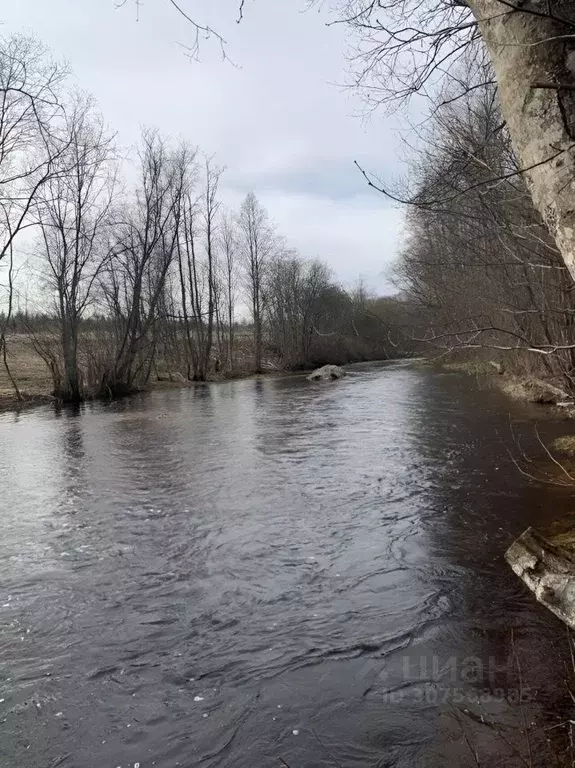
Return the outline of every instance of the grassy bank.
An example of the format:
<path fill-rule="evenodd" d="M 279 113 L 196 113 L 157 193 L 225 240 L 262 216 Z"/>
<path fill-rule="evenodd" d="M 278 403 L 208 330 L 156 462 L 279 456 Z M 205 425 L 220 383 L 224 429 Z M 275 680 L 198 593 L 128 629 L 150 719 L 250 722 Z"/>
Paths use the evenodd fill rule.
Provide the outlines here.
<path fill-rule="evenodd" d="M 7 358 L 10 376 L 0 357 L 0 411 L 15 410 L 57 401 L 53 394 L 53 382 L 49 368 L 37 351 L 30 337 L 22 332 L 8 335 L 6 342 Z M 218 381 L 275 376 L 297 373 L 304 374 L 327 362 L 342 364 L 364 360 L 360 355 L 357 360 L 343 349 L 339 349 L 340 359 L 334 360 L 328 359 L 315 361 L 304 367 L 300 366 L 295 369 L 285 368 L 271 347 L 265 350 L 261 373 L 255 373 L 253 366 L 253 345 L 252 334 L 248 332 L 236 334 L 233 370 L 226 368 L 217 370 L 217 366 L 212 363 L 207 381 Z M 159 355 L 151 370 L 151 374 L 146 385 L 142 387 L 142 391 L 186 387 L 194 385 L 176 364 L 168 362 Z M 20 397 L 19 396 L 10 377 L 15 381 Z"/>
<path fill-rule="evenodd" d="M 44 361 L 35 351 L 30 341 L 23 336 L 19 335 L 7 338 L 7 359 L 11 374 L 20 391 L 21 401 L 17 396 L 13 384 L 3 363 L 0 363 L 0 410 L 33 405 L 52 401 L 51 391 L 52 387 L 52 380 L 48 369 Z"/>
<path fill-rule="evenodd" d="M 575 405 L 572 397 L 557 380 L 537 378 L 526 374 L 522 376 L 508 370 L 499 362 L 488 360 L 458 360 L 440 361 L 418 357 L 413 364 L 436 367 L 446 372 L 461 373 L 475 377 L 483 383 L 497 387 L 510 397 L 526 402 L 559 407 L 564 414 L 575 416 Z M 19 400 L 5 366 L 0 360 L 0 410 L 19 408 L 56 401 L 52 394 L 53 385 L 49 368 L 34 347 L 32 341 L 26 334 L 18 333 L 7 337 L 7 358 L 10 371 L 21 395 Z M 215 381 L 238 378 L 248 378 L 255 375 L 251 363 L 253 356 L 251 335 L 239 333 L 237 338 L 235 366 L 233 371 L 212 371 L 209 380 Z M 154 367 L 146 389 L 157 389 L 187 386 L 191 383 L 182 372 L 159 360 Z M 270 352 L 265 363 L 263 376 L 289 372 L 282 369 L 279 363 Z"/>
<path fill-rule="evenodd" d="M 7 358 L 10 374 L 0 359 L 0 410 L 18 409 L 56 401 L 52 393 L 53 383 L 49 368 L 36 350 L 30 338 L 25 334 L 12 334 L 7 337 Z M 236 366 L 233 372 L 227 371 L 223 373 L 212 372 L 211 380 L 220 380 L 234 378 L 246 378 L 254 375 L 250 363 L 252 358 L 251 339 L 238 335 L 236 355 Z M 157 389 L 187 386 L 191 384 L 183 374 L 159 361 L 153 371 L 146 389 Z M 278 372 L 273 363 L 269 363 L 267 370 L 271 373 Z M 16 384 L 20 395 L 19 399 L 10 375 Z"/>

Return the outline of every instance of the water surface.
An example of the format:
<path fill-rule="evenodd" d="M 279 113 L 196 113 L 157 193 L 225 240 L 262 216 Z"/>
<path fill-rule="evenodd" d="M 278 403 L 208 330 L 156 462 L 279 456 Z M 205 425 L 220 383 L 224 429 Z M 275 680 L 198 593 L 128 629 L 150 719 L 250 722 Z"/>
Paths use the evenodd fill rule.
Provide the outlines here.
<path fill-rule="evenodd" d="M 475 388 L 473 380 L 403 364 L 356 366 L 344 381 L 310 386 L 302 377 L 240 381 L 160 392 L 120 402 L 57 412 L 49 408 L 0 416 L 1 521 L 0 556 L 0 761 L 1 768 L 229 766 L 244 767 L 476 765 L 462 730 L 494 766 L 521 763 L 480 719 L 486 711 L 521 747 L 522 714 L 554 725 L 565 699 L 562 625 L 535 602 L 501 559 L 505 549 L 524 528 L 564 513 L 570 507 L 570 491 L 537 485 L 517 471 L 509 456 L 509 419 L 527 442 L 532 438 L 534 411 L 512 403 L 496 391 Z M 513 650 L 522 660 L 522 685 L 528 689 L 523 712 L 512 700 L 518 685 Z M 562 428 L 547 420 L 540 427 L 543 436 Z"/>

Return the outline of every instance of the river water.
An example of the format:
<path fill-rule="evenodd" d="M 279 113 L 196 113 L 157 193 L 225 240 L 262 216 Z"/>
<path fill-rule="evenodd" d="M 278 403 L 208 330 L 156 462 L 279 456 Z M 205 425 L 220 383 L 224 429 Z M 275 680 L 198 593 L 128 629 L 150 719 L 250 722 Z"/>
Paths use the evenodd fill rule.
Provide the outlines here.
<path fill-rule="evenodd" d="M 484 765 L 520 765 L 517 753 L 536 752 L 533 765 L 548 765 L 537 730 L 543 726 L 558 734 L 565 715 L 565 630 L 559 621 L 539 606 L 502 560 L 503 551 L 524 528 L 564 514 L 570 507 L 571 490 L 536 483 L 518 471 L 508 453 L 519 452 L 510 430 L 529 447 L 537 413 L 465 377 L 398 363 L 355 366 L 343 381 L 312 386 L 302 377 L 238 381 L 155 393 L 115 403 L 89 405 L 78 411 L 43 409 L 0 416 L 1 521 L 0 558 L 0 767 L 5 768 L 105 768 L 199 766 L 245 767 L 476 765 L 475 749 Z M 543 438 L 567 428 L 546 418 L 539 426 Z M 522 730 L 527 723 L 533 734 L 528 745 Z"/>

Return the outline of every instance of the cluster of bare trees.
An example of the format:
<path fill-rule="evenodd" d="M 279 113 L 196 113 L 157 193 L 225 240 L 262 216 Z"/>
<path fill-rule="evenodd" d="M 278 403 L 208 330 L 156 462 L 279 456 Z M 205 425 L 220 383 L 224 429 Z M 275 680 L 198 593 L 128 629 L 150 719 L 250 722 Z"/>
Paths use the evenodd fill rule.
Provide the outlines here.
<path fill-rule="evenodd" d="M 460 77 L 460 66 L 463 59 L 484 63 L 485 80 L 473 87 L 496 84 L 497 96 L 518 163 L 517 171 L 526 178 L 534 205 L 554 240 L 566 266 L 575 278 L 575 213 L 572 201 L 575 171 L 575 5 L 571 0 L 340 0 L 335 5 L 341 22 L 352 28 L 357 44 L 353 64 L 354 83 L 366 96 L 371 107 L 420 95 L 437 99 L 438 85 L 447 83 L 452 86 L 451 100 L 464 99 L 470 83 Z"/>
<path fill-rule="evenodd" d="M 7 309 L 0 323 L 0 353 L 7 366 L 6 331 L 13 307 L 14 243 L 19 234 L 30 226 L 32 213 L 41 189 L 55 172 L 55 166 L 66 148 L 55 134 L 54 127 L 60 120 L 59 90 L 66 74 L 63 68 L 51 62 L 42 46 L 24 37 L 14 37 L 4 41 L 0 51 L 0 266 L 6 267 L 8 290 Z"/>
<path fill-rule="evenodd" d="M 439 354 L 457 349 L 486 350 L 485 355 L 500 357 L 508 368 L 561 379 L 564 386 L 571 389 L 575 363 L 574 309 L 571 277 L 554 240 L 533 203 L 524 174 L 518 172 L 519 166 L 487 66 L 461 65 L 457 90 L 465 83 L 465 91 L 453 99 L 453 90 L 448 88 L 424 133 L 424 147 L 413 161 L 406 243 L 397 271 L 402 287 L 418 307 L 427 327 L 425 337 Z"/>
<path fill-rule="evenodd" d="M 408 188 L 391 189 L 366 169 L 360 168 L 371 187 L 407 206 L 407 242 L 398 268 L 400 284 L 416 309 L 415 325 L 428 327 L 419 337 L 429 340 L 440 354 L 457 348 L 494 351 L 506 357 L 506 364 L 562 379 L 562 384 L 572 389 L 574 371 L 573 296 L 575 244 L 575 4 L 570 0 L 341 0 L 333 6 L 340 22 L 352 29 L 356 46 L 350 60 L 354 86 L 365 98 L 369 109 L 413 99 L 426 99 L 430 115 L 422 132 Z"/>
<path fill-rule="evenodd" d="M 18 316 L 18 325 L 50 371 L 55 397 L 66 402 L 97 396 L 112 397 L 134 391 L 156 376 L 202 381 L 216 374 L 227 375 L 273 367 L 300 368 L 314 363 L 390 355 L 389 328 L 373 311 L 371 298 L 363 294 L 361 302 L 337 286 L 325 264 L 305 261 L 288 249 L 261 202 L 250 192 L 236 212 L 225 208 L 219 191 L 223 169 L 192 145 L 167 141 L 154 130 L 143 130 L 136 159 L 129 166 L 130 185 L 121 175 L 122 163 L 113 137 L 90 97 L 65 91 L 66 72 L 51 62 L 48 52 L 26 37 L 0 41 L 0 217 L 0 266 L 7 265 L 8 285 L 0 319 L 0 350 L 18 396 L 18 374 L 10 366 L 9 328 L 15 329 L 14 297 L 19 295 L 15 269 L 44 310 L 44 319 Z"/>
<path fill-rule="evenodd" d="M 25 242 L 36 293 L 51 298 L 54 323 L 49 333 L 29 322 L 31 341 L 51 371 L 56 396 L 68 400 L 133 391 L 162 366 L 195 380 L 245 364 L 244 334 L 238 334 L 237 319 L 250 317 L 252 369 L 258 371 L 271 362 L 297 368 L 350 348 L 377 347 L 380 355 L 399 349 L 399 336 L 414 337 L 413 326 L 428 325 L 426 338 L 441 347 L 494 348 L 571 382 L 573 376 L 572 293 L 575 232 L 573 190 L 575 183 L 575 7 L 570 0 L 340 0 L 333 8 L 356 35 L 355 84 L 373 106 L 420 94 L 431 96 L 434 107 L 424 149 L 414 167 L 415 189 L 395 197 L 410 204 L 408 241 L 399 268 L 404 300 L 393 304 L 350 295 L 335 285 L 324 265 L 304 262 L 288 250 L 255 195 L 248 195 L 237 213 L 225 210 L 218 192 L 222 169 L 189 145 L 173 146 L 152 131 L 145 132 L 140 145 L 136 182 L 126 186 L 114 141 L 90 99 L 65 92 L 66 73 L 37 42 L 20 36 L 0 41 L 0 260 L 7 296 L 0 319 L 0 354 L 10 372 L 7 336 L 23 260 L 14 247 Z M 365 172 L 372 186 L 390 193 Z"/>

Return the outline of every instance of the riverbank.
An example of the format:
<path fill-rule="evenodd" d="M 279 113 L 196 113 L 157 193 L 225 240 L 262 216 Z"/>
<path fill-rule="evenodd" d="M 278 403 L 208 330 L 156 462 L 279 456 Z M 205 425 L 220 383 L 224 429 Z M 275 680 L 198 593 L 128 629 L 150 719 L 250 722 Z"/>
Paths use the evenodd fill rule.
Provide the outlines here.
<path fill-rule="evenodd" d="M 528 403 L 550 407 L 565 416 L 575 419 L 575 397 L 563 388 L 559 380 L 550 378 L 543 378 L 526 375 L 522 376 L 509 372 L 500 363 L 493 361 L 459 361 L 441 362 L 434 360 L 422 360 L 423 364 L 437 367 L 446 372 L 462 373 L 474 377 L 483 383 L 497 388 L 512 399 Z"/>
<path fill-rule="evenodd" d="M 51 403 L 55 404 L 59 401 L 52 394 L 53 384 L 48 367 L 28 339 L 10 337 L 9 342 L 9 374 L 0 358 L 0 412 L 16 411 Z M 315 369 L 318 365 L 312 364 L 305 368 L 290 369 L 282 367 L 278 360 L 274 360 L 271 354 L 264 361 L 262 372 L 256 373 L 250 366 L 253 354 L 249 341 L 244 337 L 238 345 L 235 370 L 211 371 L 207 381 L 212 383 L 230 381 L 238 379 L 264 379 L 286 376 L 306 375 Z M 179 371 L 171 369 L 166 365 L 160 363 L 155 367 L 148 383 L 133 393 L 150 391 L 193 387 L 197 382 L 191 381 Z M 318 361 L 319 365 L 330 360 Z M 366 362 L 352 360 L 348 362 Z"/>
<path fill-rule="evenodd" d="M 48 366 L 35 348 L 31 340 L 24 334 L 8 336 L 8 354 L 9 374 L 0 358 L 0 412 L 18 410 L 57 402 L 57 398 L 52 395 L 53 383 Z M 211 371 L 208 381 L 222 381 L 231 379 L 283 374 L 273 360 L 266 361 L 265 373 L 257 374 L 249 367 L 253 354 L 249 338 L 245 335 L 237 338 L 236 367 L 233 371 Z M 167 364 L 158 362 L 153 371 L 148 384 L 137 391 L 142 391 L 193 386 L 194 382 L 189 381 L 181 372 L 170 368 Z"/>
<path fill-rule="evenodd" d="M 33 365 L 25 369 L 24 375 L 17 367 L 11 370 L 18 387 L 18 394 L 4 368 L 0 372 L 0 413 L 8 411 L 20 410 L 58 402 L 57 398 L 50 394 L 52 383 L 49 376 Z M 159 390 L 193 387 L 197 382 L 189 381 L 180 372 L 160 372 L 145 386 L 133 393 Z M 208 378 L 207 382 L 221 382 L 239 379 L 253 379 L 275 377 L 283 375 L 294 375 L 295 372 L 285 371 L 270 367 L 269 370 L 259 373 L 244 369 L 224 375 L 215 374 Z"/>

